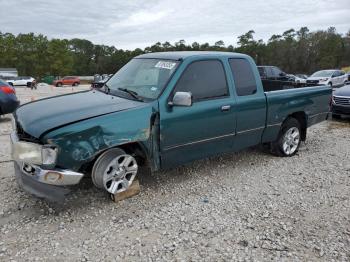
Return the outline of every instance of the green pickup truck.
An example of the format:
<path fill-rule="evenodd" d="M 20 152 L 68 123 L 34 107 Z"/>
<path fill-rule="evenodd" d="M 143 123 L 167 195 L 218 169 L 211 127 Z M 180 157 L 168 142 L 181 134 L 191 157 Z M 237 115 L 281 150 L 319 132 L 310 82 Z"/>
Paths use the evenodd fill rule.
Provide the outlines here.
<path fill-rule="evenodd" d="M 13 119 L 14 131 L 11 136 L 13 155 L 18 182 L 24 189 L 37 196 L 51 200 L 62 199 L 69 189 L 69 185 L 78 184 L 84 176 L 90 176 L 95 186 L 114 194 L 127 190 L 140 170 L 140 166 L 147 166 L 153 171 L 170 168 L 196 160 L 261 144 L 269 148 L 272 153 L 279 156 L 293 156 L 298 150 L 300 143 L 306 139 L 307 128 L 326 119 L 328 115 L 332 88 L 321 86 L 265 92 L 256 66 L 252 58 L 244 54 L 220 52 L 166 52 L 144 54 L 134 58 L 120 70 L 100 89 L 48 98 L 22 105 L 15 113 Z"/>

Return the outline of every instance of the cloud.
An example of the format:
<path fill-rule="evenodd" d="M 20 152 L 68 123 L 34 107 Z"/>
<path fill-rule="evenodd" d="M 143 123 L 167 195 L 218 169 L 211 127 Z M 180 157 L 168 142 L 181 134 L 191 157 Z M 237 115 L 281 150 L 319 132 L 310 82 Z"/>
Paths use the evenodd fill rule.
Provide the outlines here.
<path fill-rule="evenodd" d="M 350 28 L 350 21 L 348 17 L 350 10 L 349 0 L 296 0 L 292 1 L 270 0 L 248 0 L 244 1 L 232 0 L 143 0 L 123 1 L 77 0 L 73 1 L 63 0 L 54 2 L 43 0 L 18 0 L 14 1 L 0 0 L 0 5 L 3 11 L 0 17 L 1 30 L 5 32 L 20 33 L 34 32 L 44 34 L 52 38 L 84 38 L 99 44 L 114 45 L 118 48 L 132 49 L 138 47 L 144 47 L 159 41 L 162 42 L 167 41 L 174 42 L 184 38 L 187 42 L 199 41 L 213 43 L 218 40 L 223 40 L 227 44 L 236 44 L 237 37 L 251 29 L 255 30 L 257 38 L 268 39 L 271 35 L 280 33 L 291 28 L 298 29 L 302 26 L 307 26 L 312 30 L 325 29 L 331 26 L 335 26 L 339 32 L 346 33 Z"/>
<path fill-rule="evenodd" d="M 165 17 L 168 12 L 166 11 L 151 12 L 149 11 L 140 11 L 130 15 L 127 19 L 116 23 L 112 23 L 110 27 L 116 29 L 120 28 L 121 27 L 133 27 L 149 25 L 158 21 Z"/>

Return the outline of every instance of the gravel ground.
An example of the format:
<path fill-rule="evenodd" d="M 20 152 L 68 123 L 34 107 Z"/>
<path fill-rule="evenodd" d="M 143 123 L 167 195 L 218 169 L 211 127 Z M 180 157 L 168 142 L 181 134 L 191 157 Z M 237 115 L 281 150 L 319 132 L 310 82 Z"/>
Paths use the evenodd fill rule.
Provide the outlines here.
<path fill-rule="evenodd" d="M 199 161 L 184 167 L 140 177 L 142 194 L 118 203 L 112 202 L 105 193 L 95 189 L 89 180 L 83 182 L 62 206 L 54 206 L 27 194 L 18 188 L 14 176 L 9 147 L 10 120 L 5 116 L 0 122 L 0 260 L 33 261 L 47 260 L 68 261 L 159 261 L 170 260 L 219 261 L 228 260 L 243 261 L 247 260 L 310 261 L 350 261 L 350 255 L 350 120 L 326 121 L 310 129 L 307 139 L 296 156 L 289 158 L 277 158 L 256 148 Z M 59 93 L 72 92 L 71 87 L 60 89 L 41 86 L 38 91 L 18 90 L 18 96 L 24 101 Z"/>

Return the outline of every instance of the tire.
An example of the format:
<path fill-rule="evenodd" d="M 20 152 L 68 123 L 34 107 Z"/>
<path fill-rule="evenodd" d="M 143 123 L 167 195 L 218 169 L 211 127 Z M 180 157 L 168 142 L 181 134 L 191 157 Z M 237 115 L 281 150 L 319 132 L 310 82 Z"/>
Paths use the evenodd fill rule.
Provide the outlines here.
<path fill-rule="evenodd" d="M 62 87 L 62 83 L 56 83 L 56 87 Z"/>
<path fill-rule="evenodd" d="M 341 119 L 341 115 L 336 114 L 332 114 L 332 119 Z"/>
<path fill-rule="evenodd" d="M 80 84 L 76 82 L 75 83 L 74 82 L 72 86 L 78 86 Z"/>
<path fill-rule="evenodd" d="M 138 165 L 136 159 L 132 156 L 128 154 L 123 150 L 119 148 L 113 148 L 108 150 L 101 155 L 99 157 L 94 164 L 91 175 L 93 184 L 99 189 L 103 189 L 112 194 L 119 193 L 127 190 L 132 183 L 138 172 Z"/>
<path fill-rule="evenodd" d="M 298 151 L 300 146 L 301 140 L 301 127 L 299 121 L 296 119 L 291 117 L 286 120 L 283 124 L 279 133 L 278 137 L 276 141 L 271 143 L 271 153 L 278 156 L 283 157 L 289 157 L 295 155 Z"/>

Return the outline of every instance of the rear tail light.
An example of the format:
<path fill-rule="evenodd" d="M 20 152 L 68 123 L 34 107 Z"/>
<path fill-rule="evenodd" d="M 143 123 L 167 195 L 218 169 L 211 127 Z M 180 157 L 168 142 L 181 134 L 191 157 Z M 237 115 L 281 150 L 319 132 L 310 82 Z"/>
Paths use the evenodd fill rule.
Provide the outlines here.
<path fill-rule="evenodd" d="M 15 94 L 15 89 L 11 87 L 7 86 L 0 86 L 0 90 L 7 94 Z"/>

